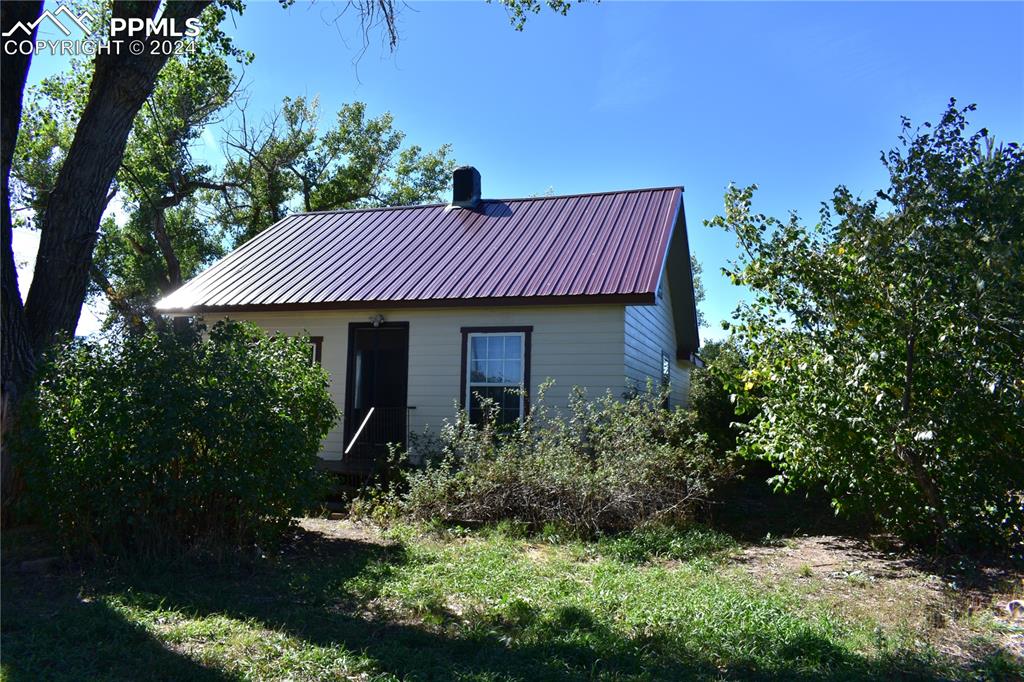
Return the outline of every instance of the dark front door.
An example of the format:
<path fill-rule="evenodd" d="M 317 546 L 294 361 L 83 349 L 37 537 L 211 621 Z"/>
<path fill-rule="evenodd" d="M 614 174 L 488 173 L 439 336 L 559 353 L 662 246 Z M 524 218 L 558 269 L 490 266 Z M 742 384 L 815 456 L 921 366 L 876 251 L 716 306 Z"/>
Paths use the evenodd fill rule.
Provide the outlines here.
<path fill-rule="evenodd" d="M 408 331 L 408 323 L 381 323 L 378 327 L 371 324 L 350 323 L 345 420 L 345 460 L 369 459 L 375 461 L 387 453 L 387 443 L 405 443 L 407 430 Z"/>

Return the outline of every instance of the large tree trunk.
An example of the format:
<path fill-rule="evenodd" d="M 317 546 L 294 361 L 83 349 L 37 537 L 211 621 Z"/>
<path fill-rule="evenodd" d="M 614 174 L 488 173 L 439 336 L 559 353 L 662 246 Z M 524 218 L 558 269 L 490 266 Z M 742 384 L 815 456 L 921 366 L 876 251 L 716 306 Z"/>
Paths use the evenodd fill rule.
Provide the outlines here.
<path fill-rule="evenodd" d="M 150 55 L 148 45 L 139 57 L 126 52 L 98 56 L 87 103 L 76 130 L 76 134 L 50 196 L 42 222 L 42 234 L 32 283 L 25 303 L 31 344 L 37 352 L 49 346 L 58 334 L 74 335 L 86 293 L 93 250 L 109 187 L 121 163 L 127 140 L 137 113 L 154 88 L 157 76 L 170 55 L 164 54 Z M 164 15 L 177 17 L 180 24 L 184 18 L 198 16 L 210 2 L 177 2 L 169 4 Z M 133 16 L 153 17 L 160 3 L 115 3 L 115 12 L 131 11 Z"/>
<path fill-rule="evenodd" d="M 20 396 L 20 391 L 34 370 L 34 356 L 29 341 L 13 251 L 13 218 L 10 203 L 9 181 L 22 109 L 22 98 L 32 55 L 5 55 L 0 63 L 0 155 L 2 162 L 0 209 L 0 288 L 0 347 L 0 462 L 0 522 L 7 523 L 10 517 L 9 503 L 16 497 L 17 482 L 10 459 L 10 450 L 4 443 L 12 423 L 13 408 Z M 43 2 L 39 0 L 30 2 L 6 2 L 0 5 L 0 32 L 7 33 L 19 22 L 30 23 L 36 20 L 42 12 Z"/>

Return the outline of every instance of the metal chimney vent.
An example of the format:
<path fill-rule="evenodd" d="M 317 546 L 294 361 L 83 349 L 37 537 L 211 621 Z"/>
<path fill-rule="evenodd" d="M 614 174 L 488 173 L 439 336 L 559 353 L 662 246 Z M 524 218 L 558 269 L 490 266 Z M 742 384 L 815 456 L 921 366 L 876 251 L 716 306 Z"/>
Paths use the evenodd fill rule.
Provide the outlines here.
<path fill-rule="evenodd" d="M 462 166 L 455 169 L 453 173 L 453 192 L 452 205 L 467 208 L 475 208 L 481 200 L 481 175 L 474 166 Z"/>

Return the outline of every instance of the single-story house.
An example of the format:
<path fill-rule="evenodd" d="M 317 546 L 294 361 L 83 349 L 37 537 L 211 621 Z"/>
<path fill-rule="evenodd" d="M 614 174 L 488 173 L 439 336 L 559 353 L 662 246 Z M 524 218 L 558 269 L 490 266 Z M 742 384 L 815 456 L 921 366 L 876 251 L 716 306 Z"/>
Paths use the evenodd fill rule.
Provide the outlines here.
<path fill-rule="evenodd" d="M 332 376 L 331 393 L 345 418 L 325 439 L 322 457 L 334 470 L 353 474 L 371 469 L 383 442 L 406 442 L 410 432 L 438 431 L 445 419 L 454 417 L 456 403 L 478 418 L 480 394 L 497 400 L 505 420 L 527 414 L 530 398 L 547 378 L 555 382 L 547 397 L 549 404 L 564 404 L 575 385 L 594 395 L 643 389 L 649 380 L 670 385 L 672 403 L 686 402 L 689 376 L 699 341 L 681 186 L 515 199 L 482 199 L 478 170 L 465 166 L 454 171 L 452 203 L 303 213 L 288 216 L 247 242 L 157 304 L 165 314 L 249 320 L 270 331 L 312 337 L 311 354 Z"/>

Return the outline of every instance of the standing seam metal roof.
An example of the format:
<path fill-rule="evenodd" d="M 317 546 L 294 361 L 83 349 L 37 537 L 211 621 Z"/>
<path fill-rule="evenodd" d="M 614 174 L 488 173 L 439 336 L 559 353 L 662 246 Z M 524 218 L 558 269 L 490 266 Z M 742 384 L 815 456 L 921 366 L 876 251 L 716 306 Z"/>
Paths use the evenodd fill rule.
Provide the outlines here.
<path fill-rule="evenodd" d="M 445 204 L 306 213 L 289 216 L 263 231 L 157 304 L 162 311 L 192 312 L 270 307 L 341 307 L 374 304 L 469 304 L 506 299 L 552 302 L 567 300 L 653 302 L 674 227 L 682 207 L 682 187 L 672 187 L 574 195 L 483 201 L 474 209 L 456 208 Z"/>

